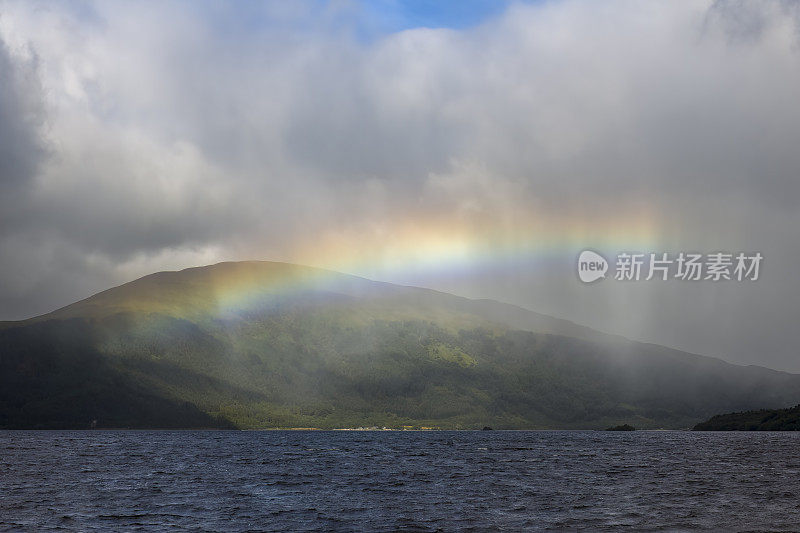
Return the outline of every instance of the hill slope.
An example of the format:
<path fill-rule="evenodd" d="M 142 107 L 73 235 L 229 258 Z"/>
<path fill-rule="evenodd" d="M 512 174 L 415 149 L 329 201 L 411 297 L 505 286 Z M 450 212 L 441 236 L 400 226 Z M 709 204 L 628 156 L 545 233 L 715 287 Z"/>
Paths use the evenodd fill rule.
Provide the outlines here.
<path fill-rule="evenodd" d="M 243 262 L 157 273 L 101 293 L 41 317 L 3 324 L 0 330 L 0 427 L 85 427 L 95 418 L 104 427 L 335 427 L 411 425 L 474 428 L 605 427 L 626 422 L 638 427 L 688 427 L 716 412 L 788 405 L 800 402 L 800 376 L 756 367 L 741 367 L 718 360 L 602 334 L 585 327 L 498 302 L 462 298 L 430 290 L 381 283 L 322 270 L 281 263 Z"/>

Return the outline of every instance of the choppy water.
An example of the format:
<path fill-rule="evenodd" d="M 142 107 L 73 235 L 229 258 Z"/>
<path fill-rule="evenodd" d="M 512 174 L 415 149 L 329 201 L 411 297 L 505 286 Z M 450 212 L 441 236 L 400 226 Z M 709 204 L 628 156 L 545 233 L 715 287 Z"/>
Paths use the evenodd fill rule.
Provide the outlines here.
<path fill-rule="evenodd" d="M 791 433 L 585 432 L 379 432 L 61 431 L 21 432 L 0 432 L 0 530 L 150 530 L 393 531 L 566 529 L 697 530 L 800 530 L 800 435 Z"/>

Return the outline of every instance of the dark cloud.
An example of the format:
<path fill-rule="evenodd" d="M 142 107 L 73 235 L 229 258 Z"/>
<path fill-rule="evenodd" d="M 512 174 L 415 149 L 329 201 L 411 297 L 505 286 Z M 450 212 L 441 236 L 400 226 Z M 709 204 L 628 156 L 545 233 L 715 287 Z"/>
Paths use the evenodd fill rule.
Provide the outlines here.
<path fill-rule="evenodd" d="M 43 155 L 43 150 L 38 133 L 41 117 L 37 97 L 39 93 L 37 82 L 35 62 L 23 63 L 11 61 L 5 42 L 0 38 L 0 184 L 6 191 L 16 189 L 32 178 Z"/>
<path fill-rule="evenodd" d="M 722 31 L 727 38 L 729 43 L 746 45 L 758 42 L 769 32 L 770 26 L 774 24 L 776 16 L 782 18 L 785 23 L 794 26 L 795 31 L 800 30 L 800 2 L 796 0 L 783 0 L 764 3 L 756 3 L 743 0 L 715 0 L 708 10 L 705 21 L 706 30 L 712 31 L 717 30 Z"/>

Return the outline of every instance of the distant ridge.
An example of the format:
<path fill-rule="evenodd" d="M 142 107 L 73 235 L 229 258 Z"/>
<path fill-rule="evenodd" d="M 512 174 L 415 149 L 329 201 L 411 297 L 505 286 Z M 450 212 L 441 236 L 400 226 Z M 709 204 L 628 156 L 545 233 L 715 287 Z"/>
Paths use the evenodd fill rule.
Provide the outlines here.
<path fill-rule="evenodd" d="M 697 431 L 800 431 L 800 405 L 791 408 L 779 409 L 764 409 L 716 415 L 709 419 L 696 425 L 693 429 Z"/>

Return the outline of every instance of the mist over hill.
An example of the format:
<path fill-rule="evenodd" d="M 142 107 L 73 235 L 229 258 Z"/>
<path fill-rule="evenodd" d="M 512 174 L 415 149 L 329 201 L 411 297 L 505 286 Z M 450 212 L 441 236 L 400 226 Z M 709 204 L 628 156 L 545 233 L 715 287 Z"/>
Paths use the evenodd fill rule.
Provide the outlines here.
<path fill-rule="evenodd" d="M 98 427 L 233 427 L 237 428 L 399 426 L 458 428 L 600 428 L 627 422 L 637 427 L 689 427 L 715 413 L 792 405 L 800 402 L 800 376 L 758 367 L 738 366 L 719 360 L 607 335 L 576 324 L 495 301 L 473 300 L 431 290 L 389 284 L 313 268 L 274 262 L 238 262 L 152 274 L 34 319 L 0 324 L 0 427 L 89 427 L 95 420 Z"/>

